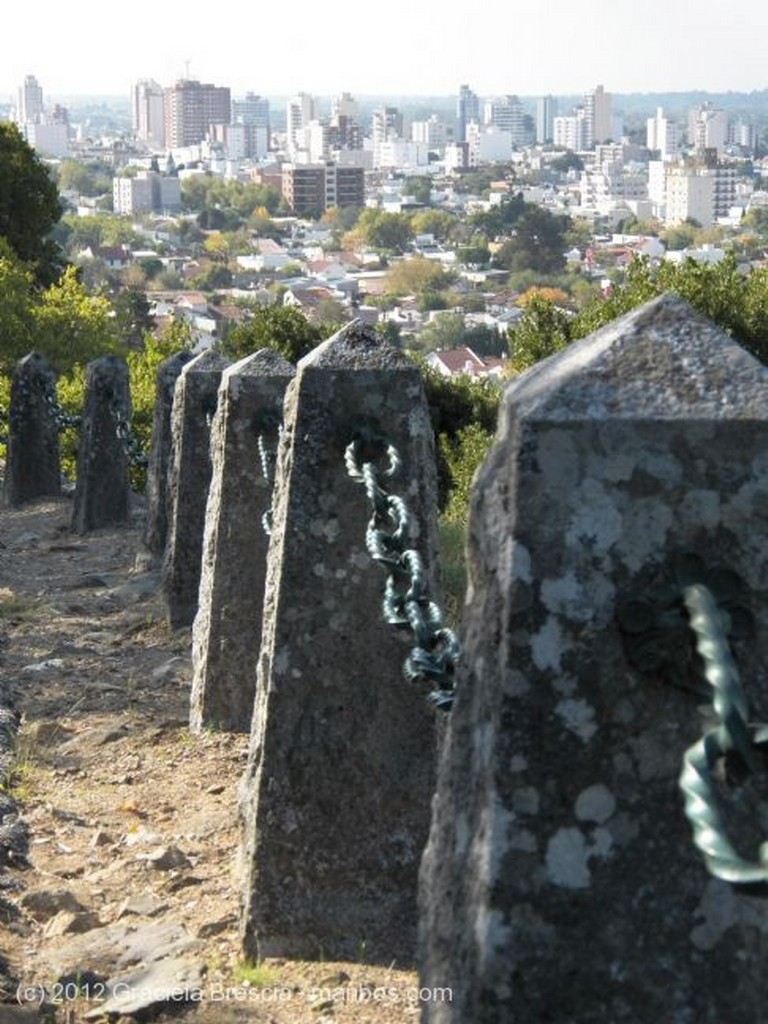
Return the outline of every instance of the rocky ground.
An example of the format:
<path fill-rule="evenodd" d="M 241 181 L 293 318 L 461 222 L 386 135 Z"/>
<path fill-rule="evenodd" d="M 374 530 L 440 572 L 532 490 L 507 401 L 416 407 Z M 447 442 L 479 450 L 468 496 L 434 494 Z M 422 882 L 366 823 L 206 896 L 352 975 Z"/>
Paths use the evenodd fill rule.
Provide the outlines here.
<path fill-rule="evenodd" d="M 187 726 L 191 674 L 189 630 L 171 634 L 162 617 L 158 577 L 140 548 L 140 510 L 131 528 L 101 531 L 82 537 L 70 533 L 71 501 L 65 498 L 0 512 L 0 696 L 7 695 L 22 718 L 0 791 L 0 1022 L 15 1022 L 155 1019 L 200 1024 L 346 1022 L 388 1024 L 418 1020 L 416 977 L 407 961 L 386 966 L 270 960 L 256 966 L 243 963 L 238 943 L 237 855 L 240 841 L 236 791 L 246 758 L 247 736 L 222 733 L 191 736 Z"/>

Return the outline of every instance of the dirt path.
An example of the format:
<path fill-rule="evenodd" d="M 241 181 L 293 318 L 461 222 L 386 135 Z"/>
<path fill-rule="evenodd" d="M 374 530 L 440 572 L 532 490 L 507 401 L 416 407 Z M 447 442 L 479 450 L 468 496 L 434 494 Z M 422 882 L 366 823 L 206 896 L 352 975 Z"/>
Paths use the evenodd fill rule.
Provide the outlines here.
<path fill-rule="evenodd" d="M 191 671 L 189 630 L 171 634 L 162 619 L 157 577 L 141 554 L 138 526 L 77 537 L 70 532 L 71 501 L 64 499 L 0 512 L 0 677 L 22 717 L 12 773 L 4 788 L 18 803 L 29 831 L 26 856 L 0 856 L 0 944 L 0 1023 L 42 1020 L 36 1005 L 44 997 L 57 1024 L 106 1018 L 86 1015 L 104 1003 L 106 979 L 132 979 L 133 987 L 176 993 L 176 997 L 149 1011 L 153 1019 L 205 1024 L 236 1022 L 296 1024 L 324 1021 L 388 1024 L 418 1020 L 414 975 L 405 963 L 390 966 L 270 961 L 251 971 L 240 961 L 236 872 L 239 838 L 236 791 L 246 757 L 247 737 L 221 732 L 192 737 L 187 727 Z M 172 965 L 171 986 L 162 971 Z"/>

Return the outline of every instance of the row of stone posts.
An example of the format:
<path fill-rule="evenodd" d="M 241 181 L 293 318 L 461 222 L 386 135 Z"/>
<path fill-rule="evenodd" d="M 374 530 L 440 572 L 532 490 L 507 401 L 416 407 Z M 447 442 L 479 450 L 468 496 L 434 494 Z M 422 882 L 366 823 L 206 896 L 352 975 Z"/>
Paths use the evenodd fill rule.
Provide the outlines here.
<path fill-rule="evenodd" d="M 192 728 L 251 729 L 248 765 L 242 784 L 242 946 L 248 956 L 313 956 L 408 960 L 415 948 L 418 865 L 420 978 L 424 1024 L 720 1024 L 762 1024 L 768 1017 L 765 986 L 768 866 L 757 847 L 768 826 L 760 722 L 768 721 L 768 529 L 768 370 L 678 299 L 666 295 L 532 369 L 506 389 L 496 443 L 474 483 L 469 536 L 470 581 L 456 699 L 438 753 L 432 711 L 401 673 L 409 637 L 381 622 L 383 575 L 366 550 L 367 497 L 345 472 L 344 451 L 352 440 L 375 437 L 396 447 L 403 466 L 390 488 L 409 505 L 430 588 L 435 586 L 435 478 L 431 428 L 419 371 L 408 359 L 355 322 L 292 367 L 264 351 L 230 366 L 213 353 L 169 367 L 154 428 L 167 452 L 153 451 L 155 473 L 146 538 L 163 562 L 169 623 L 193 626 Z M 731 641 L 696 649 L 686 608 L 692 578 L 708 580 L 726 601 L 713 622 Z M 713 764 L 696 778 L 685 802 L 677 781 L 692 749 Z M 724 668 L 729 645 L 739 670 Z M 267 511 L 271 538 L 260 532 Z"/>
<path fill-rule="evenodd" d="M 81 415 L 72 529 L 81 534 L 100 527 L 126 524 L 130 513 L 129 461 L 121 430 L 132 418 L 127 362 L 119 357 L 107 356 L 89 363 L 86 372 L 84 409 Z M 61 494 L 59 432 L 64 424 L 57 398 L 55 373 L 43 356 L 33 351 L 17 363 L 11 382 L 4 491 L 6 505 L 16 506 L 41 497 L 55 497 Z"/>

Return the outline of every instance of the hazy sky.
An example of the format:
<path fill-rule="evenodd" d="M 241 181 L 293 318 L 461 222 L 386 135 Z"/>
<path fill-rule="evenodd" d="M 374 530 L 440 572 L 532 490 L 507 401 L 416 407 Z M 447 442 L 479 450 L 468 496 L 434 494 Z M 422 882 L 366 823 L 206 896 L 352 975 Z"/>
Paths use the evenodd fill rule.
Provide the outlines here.
<path fill-rule="evenodd" d="M 284 2 L 130 0 L 126 3 L 86 0 L 66 4 L 37 0 L 28 5 L 7 3 L 0 17 L 0 99 L 10 100 L 26 74 L 36 75 L 47 97 L 86 94 L 128 95 L 133 80 L 154 77 L 163 87 L 184 76 L 231 87 L 236 97 L 250 91 L 272 96 L 304 91 L 320 94 L 450 95 L 465 81 L 481 96 L 496 94 L 582 93 L 601 82 L 609 92 L 754 90 L 768 87 L 768 4 L 763 0 L 614 0 L 587 4 L 578 0 L 440 0 L 392 0 L 329 4 L 316 0 L 288 0 Z"/>

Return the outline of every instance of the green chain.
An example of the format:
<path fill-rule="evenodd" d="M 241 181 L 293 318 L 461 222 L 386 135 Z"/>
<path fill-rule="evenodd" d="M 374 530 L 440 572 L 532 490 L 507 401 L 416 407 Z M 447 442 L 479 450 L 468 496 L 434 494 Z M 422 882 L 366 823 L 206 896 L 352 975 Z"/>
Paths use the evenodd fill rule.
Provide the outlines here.
<path fill-rule="evenodd" d="M 115 423 L 116 436 L 121 443 L 131 465 L 138 467 L 147 467 L 148 459 L 133 431 L 130 423 L 125 417 L 116 398 L 110 406 Z"/>
<path fill-rule="evenodd" d="M 262 432 L 257 436 L 257 444 L 263 478 L 269 490 L 272 491 L 274 482 L 274 473 L 277 457 L 278 446 L 283 434 L 283 428 L 281 423 L 277 429 L 277 436 L 273 443 L 268 441 Z M 273 527 L 273 508 L 270 502 L 270 507 L 263 513 L 261 521 L 263 529 L 267 536 L 271 538 Z"/>
<path fill-rule="evenodd" d="M 740 684 L 738 671 L 728 646 L 725 618 L 707 587 L 697 584 L 684 588 L 684 600 L 695 635 L 697 650 L 704 663 L 705 676 L 713 689 L 713 708 L 719 720 L 719 725 L 686 751 L 679 784 L 685 798 L 685 813 L 693 829 L 694 843 L 704 855 L 709 872 L 716 877 L 738 885 L 768 882 L 768 842 L 761 844 L 758 863 L 750 862 L 740 856 L 727 838 L 725 824 L 717 803 L 713 775 L 717 762 L 730 752 L 738 753 L 747 767 L 754 771 L 759 767 L 755 748 L 766 739 L 766 729 L 749 726 L 747 702 Z"/>
<path fill-rule="evenodd" d="M 350 478 L 364 486 L 372 509 L 372 516 L 366 529 L 366 545 L 372 559 L 380 564 L 388 573 L 382 609 L 385 621 L 398 627 L 411 629 L 416 644 L 404 664 L 405 675 L 411 682 L 428 684 L 434 687 L 428 699 L 435 708 L 448 712 L 453 706 L 455 668 L 461 652 L 460 644 L 454 632 L 444 625 L 441 610 L 429 597 L 425 572 L 420 554 L 413 546 L 413 525 L 410 513 L 402 498 L 388 493 L 387 486 L 401 472 L 402 462 L 396 447 L 383 440 L 377 443 L 387 451 L 388 467 L 380 471 L 372 461 L 362 461 L 364 441 L 360 437 L 350 443 L 345 452 L 345 464 Z"/>

